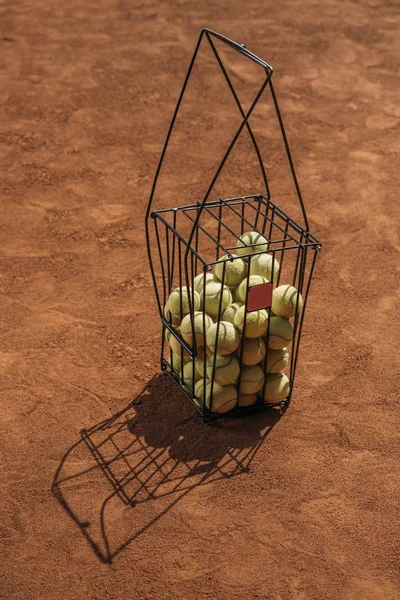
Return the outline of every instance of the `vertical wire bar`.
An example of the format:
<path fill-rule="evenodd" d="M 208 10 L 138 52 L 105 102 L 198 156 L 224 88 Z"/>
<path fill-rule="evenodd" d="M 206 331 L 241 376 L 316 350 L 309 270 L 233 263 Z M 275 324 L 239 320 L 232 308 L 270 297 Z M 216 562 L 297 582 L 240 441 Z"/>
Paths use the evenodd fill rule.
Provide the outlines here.
<path fill-rule="evenodd" d="M 297 365 L 298 356 L 300 344 L 302 330 L 304 319 L 306 306 L 311 284 L 313 274 L 316 260 L 317 256 L 317 250 L 313 248 L 314 253 L 308 278 L 305 294 L 303 300 L 303 305 L 300 320 L 299 326 L 298 339 L 296 353 L 296 358 L 294 362 L 293 369 L 293 375 L 291 379 L 291 387 L 289 401 L 289 403 L 292 395 L 292 389 L 294 382 Z"/>
<path fill-rule="evenodd" d="M 165 227 L 165 240 L 166 246 L 167 264 L 167 268 L 168 280 L 167 284 L 168 294 L 168 298 L 171 293 L 171 258 L 170 253 L 169 236 L 169 232 L 170 234 L 168 227 Z M 165 307 L 165 303 L 164 301 L 164 305 Z"/>
<path fill-rule="evenodd" d="M 299 308 L 299 298 L 301 293 L 302 287 L 302 282 L 304 275 L 307 247 L 301 246 L 299 251 L 300 259 L 299 261 L 300 265 L 298 281 L 297 288 L 298 293 L 297 293 L 295 310 L 293 331 L 292 350 L 291 362 L 290 371 L 290 383 L 292 388 L 293 382 L 293 368 L 296 361 L 297 351 L 297 335 L 299 316 L 298 310 Z M 293 284 L 296 288 L 296 279 Z M 304 240 L 301 238 L 301 242 Z"/>
<path fill-rule="evenodd" d="M 307 247 L 303 247 L 300 272 L 297 290 L 298 288 L 298 293 L 296 299 L 295 313 L 294 330 L 292 346 L 293 350 L 293 354 L 292 358 L 291 369 L 292 370 L 297 362 L 297 358 L 299 343 L 298 326 L 299 328 L 299 319 L 302 319 L 299 316 L 299 305 L 300 295 L 303 291 L 303 285 L 305 273 L 307 254 Z M 291 373 L 291 388 L 293 383 L 295 374 Z M 304 314 L 303 310 L 302 308 L 301 315 Z"/>
<path fill-rule="evenodd" d="M 275 219 L 275 208 L 272 209 L 272 214 L 270 222 L 268 236 L 267 236 L 269 241 L 271 240 L 272 230 L 274 225 Z M 263 234 L 265 233 L 263 230 Z"/>
<path fill-rule="evenodd" d="M 268 200 L 265 206 L 264 215 L 264 219 L 263 228 L 264 228 L 262 232 L 264 235 L 266 225 L 268 221 L 269 217 L 269 213 L 271 204 L 269 200 Z M 261 200 L 263 200 L 263 199 L 260 195 L 259 198 L 259 205 L 261 205 Z"/>
<path fill-rule="evenodd" d="M 264 215 L 259 208 L 256 212 L 257 212 L 256 220 L 255 229 L 257 229 L 258 219 L 261 213 L 263 217 L 263 222 L 261 230 L 262 234 L 265 235 L 265 230 L 267 222 L 267 213 L 269 204 L 269 202 L 265 208 Z M 259 207 L 261 203 L 259 201 Z"/>
<path fill-rule="evenodd" d="M 296 287 L 296 281 L 298 276 L 298 272 L 301 254 L 302 246 L 299 246 L 296 257 L 296 261 L 294 273 L 292 283 L 293 286 Z"/>
<path fill-rule="evenodd" d="M 195 326 L 195 315 L 196 311 L 194 309 L 194 294 L 195 292 L 193 283 L 191 287 L 192 295 L 192 305 L 190 314 L 192 323 L 192 344 L 193 354 L 191 358 L 192 360 L 192 387 L 191 392 L 194 397 L 195 377 L 195 363 L 197 355 L 197 346 Z M 191 259 L 191 282 L 193 282 L 194 275 L 194 256 L 193 252 L 190 253 Z"/>
<path fill-rule="evenodd" d="M 156 235 L 159 251 L 161 268 L 163 285 L 163 305 L 162 305 L 164 308 L 166 301 L 166 278 L 164 266 L 164 262 L 163 255 L 162 246 L 160 238 L 157 220 L 156 221 Z"/>
<path fill-rule="evenodd" d="M 181 247 L 182 243 L 180 239 L 178 241 L 178 253 L 179 275 L 179 288 L 180 310 L 180 323 L 182 323 L 183 317 L 183 300 L 182 277 L 182 262 L 181 264 L 182 258 Z M 184 356 L 184 348 L 180 342 L 181 366 L 179 376 L 182 381 L 183 376 Z M 189 291 L 186 289 L 187 295 L 189 299 Z M 181 337 L 181 330 L 178 335 Z"/>
<path fill-rule="evenodd" d="M 211 413 L 210 409 L 208 410 L 206 406 L 206 393 L 207 371 L 207 355 L 206 348 L 207 350 L 206 337 L 205 325 L 206 307 L 206 274 L 208 267 L 204 264 L 203 271 L 203 304 L 202 308 L 203 312 L 203 329 L 204 351 L 203 374 L 203 383 L 204 381 L 203 390 L 203 417 L 205 422 L 207 421 L 208 417 Z"/>
<path fill-rule="evenodd" d="M 198 264 L 199 260 L 197 255 L 198 251 L 199 239 L 199 228 L 196 229 L 195 240 L 196 259 L 196 263 L 195 270 L 197 276 L 198 268 Z"/>
<path fill-rule="evenodd" d="M 256 211 L 256 215 L 254 225 L 254 230 L 257 230 L 258 228 L 258 222 L 261 212 L 262 211 Z M 263 225 L 264 227 L 266 226 L 264 225 Z M 264 232 L 265 231 L 261 232 L 264 233 Z"/>
<path fill-rule="evenodd" d="M 246 277 L 246 292 L 244 304 L 244 313 L 243 328 L 241 334 L 241 338 L 239 356 L 239 368 L 240 366 L 239 376 L 237 382 L 237 386 L 238 394 L 237 401 L 235 407 L 236 412 L 239 407 L 240 388 L 241 384 L 243 366 L 243 357 L 244 349 L 247 318 L 248 311 L 247 310 L 247 300 L 249 288 L 249 282 L 250 276 L 252 255 L 250 254 L 248 257 L 248 269 Z"/>
<path fill-rule="evenodd" d="M 219 340 L 219 332 L 221 321 L 221 311 L 222 307 L 223 293 L 225 282 L 225 277 L 227 261 L 223 261 L 222 277 L 221 282 L 221 288 L 219 302 L 217 320 L 217 325 L 215 343 L 215 350 L 212 371 L 210 391 L 210 409 L 212 413 L 213 401 L 213 396 L 214 384 L 216 365 L 216 360 L 218 352 Z"/>
<path fill-rule="evenodd" d="M 282 249 L 280 253 L 280 264 L 277 281 L 277 286 L 279 286 L 283 267 L 283 264 L 285 256 L 285 250 L 286 244 L 288 237 L 288 230 L 289 224 L 287 220 L 286 219 L 286 223 L 284 236 L 284 240 L 282 244 Z"/>
<path fill-rule="evenodd" d="M 241 227 L 241 236 L 243 236 L 244 232 L 245 213 L 245 201 L 243 197 L 242 210 Z"/>
<path fill-rule="evenodd" d="M 219 258 L 220 245 L 221 231 L 222 210 L 222 202 L 219 207 L 218 227 L 217 228 L 217 238 L 218 242 L 217 249 L 216 260 L 220 259 Z"/>
<path fill-rule="evenodd" d="M 163 288 L 163 305 L 162 312 L 164 311 L 164 307 L 166 302 L 166 287 L 164 266 L 162 248 L 159 232 L 158 226 L 157 219 L 154 219 L 155 229 L 156 233 L 156 237 L 159 253 L 162 274 Z M 162 338 L 161 345 L 161 351 L 160 362 L 161 370 L 163 370 L 163 364 L 164 342 L 165 328 L 166 327 L 162 326 L 161 337 Z M 158 286 L 156 289 L 156 295 L 159 303 L 159 297 Z"/>
<path fill-rule="evenodd" d="M 265 390 L 269 374 L 267 372 L 267 365 L 269 345 L 269 335 L 270 325 L 271 311 L 271 307 L 268 307 L 267 312 L 268 317 L 267 324 L 267 329 L 265 333 L 263 338 L 265 343 L 265 356 L 263 362 L 263 368 L 264 380 L 261 392 L 261 400 L 264 405 L 265 401 Z M 273 262 L 272 265 L 272 275 L 271 280 L 272 286 L 274 282 L 273 277 Z M 274 262 L 275 251 L 273 251 L 273 260 Z"/>
<path fill-rule="evenodd" d="M 173 235 L 172 238 L 173 238 L 172 255 L 171 266 L 172 264 L 171 275 L 171 286 L 173 285 L 173 281 L 175 266 L 175 251 L 177 240 L 178 240 L 177 236 Z M 177 211 L 173 211 L 173 222 L 174 234 L 176 230 Z"/>

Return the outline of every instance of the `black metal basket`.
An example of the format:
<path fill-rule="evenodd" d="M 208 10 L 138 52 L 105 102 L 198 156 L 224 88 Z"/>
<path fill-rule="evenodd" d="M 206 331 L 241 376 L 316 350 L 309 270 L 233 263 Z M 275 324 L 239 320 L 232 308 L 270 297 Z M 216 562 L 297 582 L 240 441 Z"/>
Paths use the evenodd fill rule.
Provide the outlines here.
<path fill-rule="evenodd" d="M 146 214 L 146 228 L 148 255 L 162 327 L 161 350 L 161 369 L 173 379 L 206 421 L 224 415 L 232 415 L 259 408 L 288 405 L 292 396 L 304 315 L 317 253 L 322 245 L 309 231 L 308 222 L 271 78 L 273 68 L 241 45 L 209 29 L 202 29 L 170 126 L 155 176 Z M 202 200 L 185 206 L 151 210 L 158 179 L 175 121 L 203 38 L 208 41 L 240 112 L 242 120 Z M 266 171 L 249 119 L 263 92 L 268 87 L 270 92 L 305 226 L 297 223 L 272 202 Z M 259 162 L 265 188 L 262 192 L 234 198 L 211 200 L 210 194 L 243 128 L 248 132 Z M 265 73 L 265 78 L 248 111 L 245 113 L 212 38 L 227 45 L 261 67 Z"/>

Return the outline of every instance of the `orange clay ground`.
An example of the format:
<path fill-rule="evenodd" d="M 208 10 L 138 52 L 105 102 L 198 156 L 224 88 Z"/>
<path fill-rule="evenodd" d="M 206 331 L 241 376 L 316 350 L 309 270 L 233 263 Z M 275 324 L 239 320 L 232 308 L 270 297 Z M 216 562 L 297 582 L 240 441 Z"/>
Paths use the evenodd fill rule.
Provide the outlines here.
<path fill-rule="evenodd" d="M 399 12 L 393 2 L 381 0 L 349 1 L 147 2 L 123 0 L 0 0 L 0 183 L 1 461 L 2 551 L 1 597 L 7 600 L 394 600 L 400 598 L 398 563 L 398 485 L 399 307 L 399 112 L 397 83 Z M 199 31 L 206 25 L 244 44 L 275 67 L 274 80 L 310 220 L 310 229 L 323 243 L 309 297 L 292 406 L 284 415 L 266 412 L 237 420 L 223 420 L 217 428 L 204 425 L 172 382 L 159 375 L 160 327 L 145 247 L 144 218 L 151 184 L 173 110 Z M 193 173 L 219 156 L 218 143 L 201 146 L 186 119 L 178 141 L 190 163 L 176 175 L 167 169 L 165 206 L 179 202 L 173 185 L 187 177 L 192 200 L 201 182 Z M 80 433 L 121 411 L 112 424 L 90 436 L 107 458 L 120 457 L 116 468 L 136 506 L 125 506 L 80 438 Z M 197 121 L 203 131 L 213 131 L 215 118 L 230 126 L 222 101 Z M 232 182 L 247 191 L 253 182 L 244 153 Z M 238 81 L 251 82 L 252 74 L 230 59 Z M 268 118 L 255 121 L 262 139 L 268 146 Z M 202 92 L 215 82 L 209 72 Z M 124 411 L 135 398 L 139 404 Z"/>

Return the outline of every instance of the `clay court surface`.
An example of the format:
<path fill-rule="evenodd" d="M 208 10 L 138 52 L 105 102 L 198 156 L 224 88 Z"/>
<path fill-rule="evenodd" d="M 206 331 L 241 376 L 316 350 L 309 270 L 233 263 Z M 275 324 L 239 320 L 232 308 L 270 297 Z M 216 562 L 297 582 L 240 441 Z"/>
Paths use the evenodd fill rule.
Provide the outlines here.
<path fill-rule="evenodd" d="M 394 600 L 400 598 L 398 563 L 398 399 L 400 383 L 399 338 L 399 107 L 398 103 L 399 9 L 390 1 L 329 1 L 135 2 L 127 0 L 0 0 L 0 129 L 1 449 L 2 560 L 1 597 L 7 600 L 265 600 Z M 159 375 L 160 328 L 145 247 L 144 216 L 153 177 L 171 116 L 201 27 L 208 26 L 244 44 L 275 67 L 274 80 L 310 221 L 310 229 L 322 242 L 307 309 L 293 402 L 286 414 L 264 412 L 214 427 L 204 425 L 172 382 Z M 197 142 L 195 126 L 212 133 L 215 119 L 230 127 L 223 98 L 204 115 L 184 121 L 166 175 L 165 207 L 178 204 L 183 189 L 196 201 L 220 155 L 220 136 L 206 145 Z M 112 424 L 89 435 L 88 444 L 101 446 L 134 506 L 125 505 L 96 463 L 79 433 L 120 412 Z M 227 178 L 227 193 L 257 192 L 245 146 L 231 179 Z M 238 84 L 253 83 L 253 75 L 226 54 Z M 261 143 L 268 149 L 268 111 L 254 119 Z M 205 57 L 206 83 L 197 88 L 199 96 L 216 82 Z M 180 168 L 181 157 L 187 158 L 189 166 Z"/>

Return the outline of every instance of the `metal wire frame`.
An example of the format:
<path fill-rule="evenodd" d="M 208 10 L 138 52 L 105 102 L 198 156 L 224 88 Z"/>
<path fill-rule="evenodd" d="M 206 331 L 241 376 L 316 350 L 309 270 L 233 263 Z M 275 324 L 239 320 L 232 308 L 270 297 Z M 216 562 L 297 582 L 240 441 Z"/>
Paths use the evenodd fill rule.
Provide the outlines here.
<path fill-rule="evenodd" d="M 238 239 L 247 230 L 257 231 L 268 239 L 268 250 L 274 263 L 279 258 L 281 266 L 277 280 L 274 284 L 279 285 L 284 257 L 295 254 L 292 283 L 303 296 L 303 310 L 299 313 L 296 305 L 296 316 L 294 320 L 292 350 L 290 365 L 290 393 L 284 401 L 272 405 L 289 404 L 292 393 L 305 308 L 316 257 L 316 251 L 322 247 L 309 230 L 308 220 L 296 175 L 280 111 L 271 78 L 273 71 L 271 66 L 248 50 L 245 46 L 207 28 L 201 31 L 171 122 L 155 175 L 146 212 L 146 240 L 150 266 L 162 327 L 161 367 L 178 385 L 207 421 L 214 416 L 212 408 L 212 392 L 215 376 L 217 348 L 213 362 L 211 380 L 211 405 L 207 405 L 205 392 L 202 403 L 194 395 L 195 372 L 195 361 L 199 354 L 196 342 L 194 323 L 194 310 L 195 302 L 193 280 L 201 268 L 204 273 L 210 270 L 224 252 L 230 261 Z M 203 37 L 207 40 L 240 113 L 242 120 L 219 165 L 201 202 L 181 207 L 151 210 L 159 177 L 172 132 Z M 269 86 L 305 226 L 297 223 L 271 201 L 267 174 L 262 159 L 249 119 L 262 95 Z M 266 192 L 248 196 L 210 201 L 211 193 L 233 148 L 244 128 L 248 132 L 256 154 Z M 265 73 L 265 78 L 249 109 L 245 113 L 212 38 L 224 43 L 261 67 Z M 192 336 L 193 345 L 183 339 L 173 322 L 163 312 L 166 301 L 175 284 L 179 287 L 185 286 L 192 291 L 188 295 L 189 312 L 191 316 Z M 164 347 L 166 330 L 179 342 L 181 365 L 186 355 L 192 362 L 192 383 L 189 387 L 181 374 L 174 368 L 172 352 L 170 363 L 164 359 Z M 156 244 L 160 265 L 162 286 L 156 269 L 150 237 L 150 221 L 154 221 Z M 214 233 L 200 221 L 204 213 L 214 221 L 218 230 Z M 242 367 L 247 311 L 247 301 L 245 305 L 244 328 L 239 358 Z M 203 247 L 206 240 L 216 255 L 211 259 Z M 222 300 L 221 294 L 217 322 L 217 339 L 221 320 Z M 307 271 L 310 248 L 314 251 L 308 275 Z M 205 335 L 205 312 L 203 309 L 203 323 L 204 337 L 202 347 L 206 348 Z M 250 264 L 255 255 L 250 247 L 247 259 Z M 226 266 L 224 262 L 221 284 L 225 283 Z M 183 317 L 182 294 L 180 300 L 180 321 Z M 246 299 L 249 288 L 250 268 L 248 268 Z M 268 348 L 269 325 L 264 342 Z M 229 212 L 230 219 L 236 219 L 236 228 L 226 216 Z M 230 236 L 230 245 L 223 241 L 224 236 Z M 267 378 L 265 378 L 261 396 L 263 399 Z M 206 379 L 206 361 L 204 360 L 204 379 Z M 261 399 L 256 406 L 265 405 Z M 202 290 L 205 296 L 205 277 Z M 265 353 L 264 368 L 268 358 Z M 240 374 L 237 384 L 240 390 Z M 239 409 L 237 399 L 235 409 Z"/>
<path fill-rule="evenodd" d="M 293 335 L 290 365 L 290 394 L 282 401 L 267 406 L 289 405 L 292 395 L 304 315 L 317 253 L 320 248 L 318 240 L 292 219 L 270 200 L 262 195 L 253 195 L 209 202 L 203 207 L 203 211 L 217 222 L 217 234 L 199 224 L 192 245 L 189 247 L 189 238 L 180 233 L 179 225 L 187 220 L 192 224 L 197 220 L 191 213 L 197 213 L 202 209 L 199 204 L 152 212 L 162 275 L 156 291 L 164 305 L 173 288 L 184 285 L 191 289 L 191 303 L 194 307 L 194 295 L 193 278 L 201 272 L 207 273 L 218 261 L 219 253 L 223 252 L 232 261 L 237 260 L 233 254 L 236 245 L 223 245 L 222 240 L 224 231 L 234 243 L 239 240 L 240 234 L 245 228 L 261 233 L 267 238 L 273 266 L 277 260 L 281 266 L 275 282 L 273 267 L 271 283 L 279 286 L 283 272 L 287 275 L 283 282 L 295 286 L 303 297 L 303 310 L 298 314 L 297 306 L 293 326 Z M 217 345 L 212 366 L 212 372 L 208 374 L 211 385 L 211 404 L 207 405 L 205 395 L 200 403 L 194 391 L 196 359 L 206 346 L 205 322 L 206 312 L 203 305 L 203 342 L 197 349 L 193 317 L 192 322 L 192 345 L 179 333 L 171 318 L 161 315 L 162 329 L 161 368 L 175 381 L 206 421 L 217 417 L 212 410 L 212 399 L 218 349 Z M 165 329 L 179 342 L 181 365 L 186 355 L 192 363 L 191 382 L 186 381 L 184 376 L 174 364 L 173 353 L 169 363 L 164 357 L 164 341 Z M 268 379 L 266 364 L 267 352 L 260 364 L 266 376 L 257 403 L 248 407 L 239 407 L 237 400 L 234 412 L 248 411 L 266 406 L 262 400 Z M 235 386 L 240 390 L 243 361 L 244 341 L 246 333 L 247 303 L 245 301 L 244 328 L 238 357 L 240 368 L 240 374 Z M 247 276 L 247 293 L 249 289 L 250 266 L 251 261 L 266 250 L 253 254 L 249 244 L 247 258 L 249 265 Z M 217 340 L 223 310 L 221 294 L 216 318 L 217 328 Z M 204 240 L 208 242 L 209 250 L 215 255 L 206 257 L 202 249 Z M 234 229 L 227 221 L 228 216 L 234 217 L 239 223 Z M 220 284 L 225 285 L 226 277 L 226 262 L 224 262 Z M 263 338 L 267 350 L 269 345 L 269 327 Z M 284 266 L 290 253 L 292 259 L 287 274 Z M 181 295 L 180 321 L 184 318 Z M 204 278 L 202 294 L 204 298 L 206 282 Z M 312 251 L 311 262 L 308 273 L 307 267 L 310 263 L 309 251 Z M 204 363 L 203 375 L 206 380 L 207 371 Z M 175 256 L 175 264 L 170 264 L 171 258 Z M 269 318 L 272 310 L 267 308 Z M 169 223 L 168 216 L 173 217 Z"/>

